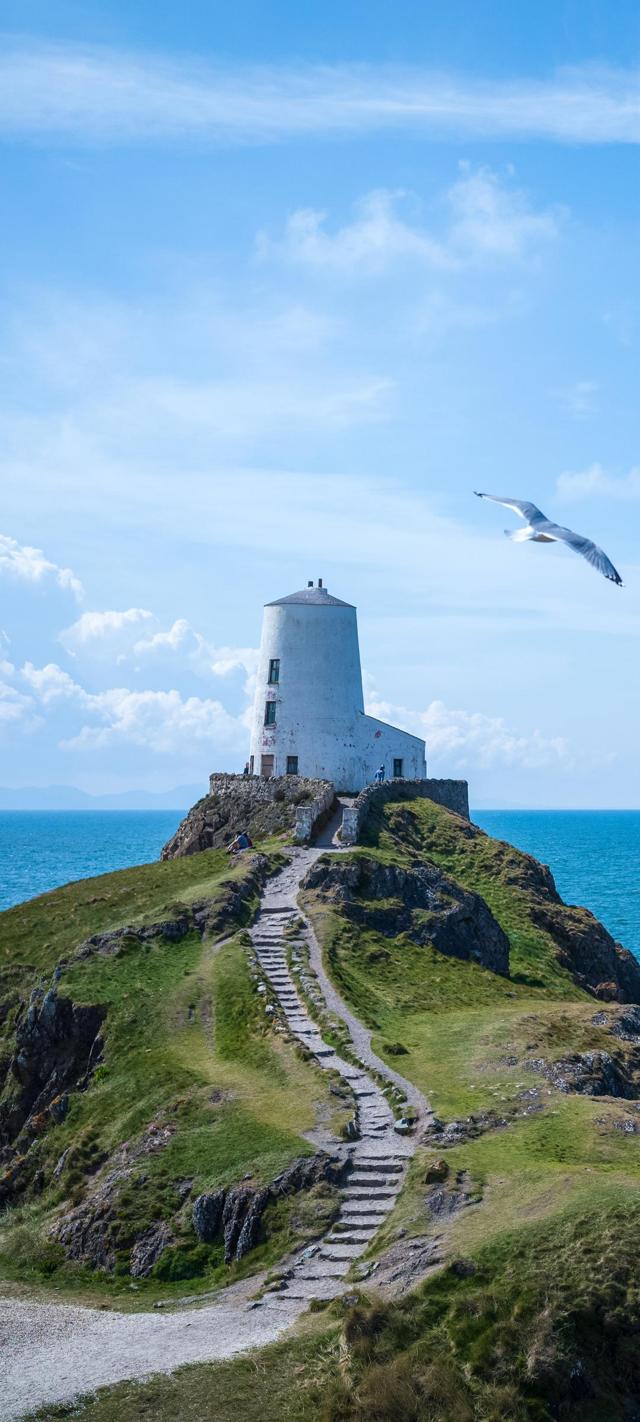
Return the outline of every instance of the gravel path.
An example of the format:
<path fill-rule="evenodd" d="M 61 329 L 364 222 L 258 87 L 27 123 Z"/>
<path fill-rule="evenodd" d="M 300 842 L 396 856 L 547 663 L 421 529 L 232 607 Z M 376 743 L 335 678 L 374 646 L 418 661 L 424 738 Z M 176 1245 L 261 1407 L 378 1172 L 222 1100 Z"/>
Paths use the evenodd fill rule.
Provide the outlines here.
<path fill-rule="evenodd" d="M 331 1298 L 345 1290 L 345 1275 L 365 1249 L 395 1203 L 416 1138 L 396 1134 L 391 1108 L 368 1066 L 400 1085 L 424 1124 L 430 1114 L 428 1104 L 416 1089 L 384 1064 L 372 1050 L 368 1033 L 345 1005 L 324 972 L 319 945 L 297 905 L 300 882 L 312 862 L 328 848 L 339 849 L 335 838 L 341 814 L 327 828 L 316 848 L 295 850 L 281 873 L 267 883 L 251 935 L 258 960 L 292 1032 L 311 1051 L 320 1067 L 337 1072 L 347 1081 L 356 1099 L 359 1139 L 351 1144 L 335 1143 L 352 1164 L 341 1197 L 339 1216 L 324 1238 L 288 1260 L 287 1280 L 279 1290 L 267 1293 L 258 1307 L 249 1300 L 259 1284 L 255 1279 L 225 1289 L 214 1302 L 181 1309 L 129 1314 L 61 1304 L 0 1299 L 0 1345 L 2 1349 L 1 1422 L 16 1422 L 28 1412 L 52 1404 L 69 1402 L 79 1395 L 127 1379 L 141 1379 L 157 1372 L 170 1372 L 185 1363 L 219 1360 L 275 1340 L 305 1311 L 311 1298 Z M 287 965 L 287 949 L 295 925 L 300 946 L 308 946 L 311 964 L 329 1009 L 346 1022 L 362 1067 L 346 1062 L 325 1042 L 310 1016 Z"/>

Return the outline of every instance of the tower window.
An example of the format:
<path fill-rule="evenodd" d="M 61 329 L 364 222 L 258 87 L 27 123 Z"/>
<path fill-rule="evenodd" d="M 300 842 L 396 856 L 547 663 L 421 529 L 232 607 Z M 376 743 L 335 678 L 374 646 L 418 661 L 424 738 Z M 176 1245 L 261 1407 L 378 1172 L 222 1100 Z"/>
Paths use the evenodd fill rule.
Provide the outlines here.
<path fill-rule="evenodd" d="M 269 663 L 269 673 L 268 680 L 269 684 L 279 684 L 279 677 L 280 659 L 271 659 Z"/>
<path fill-rule="evenodd" d="M 287 756 L 286 773 L 289 775 L 298 775 L 298 756 L 294 755 Z"/>
<path fill-rule="evenodd" d="M 403 760 L 400 758 L 395 758 L 393 761 L 393 778 L 403 778 Z"/>
<path fill-rule="evenodd" d="M 275 700 L 268 700 L 265 705 L 265 709 L 264 722 L 265 726 L 275 725 L 276 719 L 276 704 Z"/>

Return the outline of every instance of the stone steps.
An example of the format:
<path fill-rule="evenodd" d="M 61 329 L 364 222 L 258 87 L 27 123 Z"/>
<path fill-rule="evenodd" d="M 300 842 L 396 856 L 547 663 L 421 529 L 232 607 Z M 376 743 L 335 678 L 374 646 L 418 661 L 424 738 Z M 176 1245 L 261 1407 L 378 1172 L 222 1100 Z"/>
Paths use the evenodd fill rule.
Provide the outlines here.
<path fill-rule="evenodd" d="M 351 1089 L 355 1100 L 360 1140 L 350 1153 L 353 1168 L 342 1189 L 338 1216 L 309 1258 L 299 1258 L 293 1267 L 293 1277 L 265 1297 L 264 1306 L 274 1306 L 278 1299 L 330 1299 L 342 1291 L 345 1274 L 366 1249 L 394 1205 L 401 1186 L 409 1148 L 406 1156 L 397 1149 L 392 1137 L 394 1115 L 374 1077 L 366 1070 L 345 1062 L 324 1039 L 320 1027 L 313 1021 L 300 990 L 301 983 L 312 989 L 316 979 L 304 962 L 300 962 L 300 976 L 290 970 L 287 953 L 306 944 L 303 932 L 285 940 L 283 934 L 301 915 L 291 902 L 297 892 L 300 875 L 287 871 L 270 884 L 251 937 L 259 969 L 275 994 L 290 1032 L 311 1052 L 320 1068 L 337 1070 Z"/>

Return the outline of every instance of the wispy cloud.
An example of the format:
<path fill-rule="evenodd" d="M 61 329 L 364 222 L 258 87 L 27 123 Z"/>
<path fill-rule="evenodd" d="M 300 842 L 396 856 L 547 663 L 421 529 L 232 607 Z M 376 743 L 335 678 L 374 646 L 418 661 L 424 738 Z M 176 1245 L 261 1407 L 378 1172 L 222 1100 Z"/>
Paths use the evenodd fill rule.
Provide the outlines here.
<path fill-rule="evenodd" d="M 596 381 L 583 379 L 561 388 L 555 392 L 557 399 L 561 405 L 571 417 L 577 420 L 585 420 L 597 412 L 597 398 L 599 387 Z"/>
<path fill-rule="evenodd" d="M 463 770 L 475 767 L 508 766 L 516 765 L 529 770 L 551 765 L 570 765 L 569 746 L 563 736 L 547 737 L 537 729 L 527 732 L 516 731 L 501 717 L 449 708 L 441 701 L 435 700 L 423 711 L 416 711 L 381 700 L 373 694 L 366 707 L 368 713 L 401 726 L 426 740 L 428 757 L 436 767 Z"/>
<path fill-rule="evenodd" d="M 51 578 L 61 588 L 72 593 L 79 600 L 83 595 L 82 584 L 70 568 L 62 567 L 46 558 L 42 550 L 28 545 L 21 545 L 12 537 L 0 533 L 0 572 L 21 581 L 34 584 L 40 584 Z"/>
<path fill-rule="evenodd" d="M 561 473 L 556 482 L 556 490 L 558 497 L 567 501 L 577 501 L 590 497 L 604 497 L 623 501 L 640 499 L 640 467 L 634 467 L 626 475 L 620 476 L 611 475 L 600 463 L 595 463 L 583 471 Z"/>
<path fill-rule="evenodd" d="M 331 233 L 326 226 L 327 213 L 310 209 L 297 210 L 288 219 L 283 239 L 274 242 L 262 233 L 257 241 L 260 256 L 278 254 L 305 265 L 341 272 L 378 273 L 395 261 L 415 263 L 448 273 L 484 261 L 519 261 L 556 236 L 563 213 L 560 209 L 535 212 L 526 194 L 505 177 L 485 167 L 473 170 L 467 163 L 461 164 L 461 177 L 444 193 L 445 230 L 434 232 L 402 216 L 402 205 L 409 195 L 402 191 L 374 190 L 359 200 L 353 221 Z"/>
<path fill-rule="evenodd" d="M 640 109 L 637 71 L 586 67 L 562 70 L 546 79 L 478 80 L 413 68 L 356 64 L 337 66 L 208 67 L 195 59 L 180 62 L 157 55 L 132 54 L 109 49 L 35 45 L 19 42 L 6 44 L 0 68 L 0 130 L 29 137 L 70 139 L 77 143 L 150 141 L 183 138 L 217 142 L 273 142 L 297 135 L 336 136 L 399 128 L 427 135 L 535 137 L 569 143 L 640 142 Z"/>

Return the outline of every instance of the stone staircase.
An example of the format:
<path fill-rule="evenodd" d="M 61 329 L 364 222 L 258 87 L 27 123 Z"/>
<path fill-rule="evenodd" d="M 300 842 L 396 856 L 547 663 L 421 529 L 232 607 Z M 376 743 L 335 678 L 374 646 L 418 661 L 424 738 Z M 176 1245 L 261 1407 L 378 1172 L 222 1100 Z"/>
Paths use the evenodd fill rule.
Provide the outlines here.
<path fill-rule="evenodd" d="M 341 1194 L 339 1213 L 327 1235 L 298 1253 L 272 1290 L 262 1297 L 263 1307 L 286 1294 L 291 1300 L 330 1299 L 343 1291 L 346 1273 L 364 1252 L 394 1206 L 415 1146 L 415 1138 L 396 1132 L 394 1114 L 373 1072 L 364 1064 L 356 1066 L 342 1058 L 325 1039 L 310 1014 L 288 966 L 287 950 L 294 952 L 308 945 L 312 932 L 296 903 L 300 882 L 311 863 L 323 849 L 298 850 L 281 873 L 268 882 L 263 894 L 258 916 L 250 932 L 257 961 L 278 1002 L 291 1033 L 309 1050 L 321 1068 L 338 1073 L 348 1085 L 355 1099 L 358 1139 L 347 1144 L 337 1143 L 334 1148 L 344 1156 L 348 1172 Z M 327 826 L 326 840 L 335 846 L 338 826 Z M 348 1026 L 351 1015 L 345 1005 L 342 1015 Z M 384 1064 L 375 1059 L 377 1069 L 386 1074 Z M 330 1010 L 335 1013 L 335 993 Z"/>

